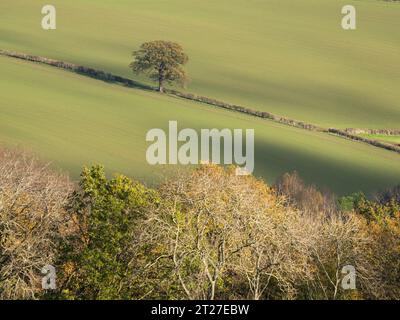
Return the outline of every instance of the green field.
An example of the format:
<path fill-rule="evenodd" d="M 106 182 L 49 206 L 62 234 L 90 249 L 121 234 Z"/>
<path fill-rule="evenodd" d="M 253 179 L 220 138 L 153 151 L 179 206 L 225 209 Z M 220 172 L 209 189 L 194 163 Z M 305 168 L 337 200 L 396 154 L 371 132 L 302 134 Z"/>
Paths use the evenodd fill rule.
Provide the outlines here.
<path fill-rule="evenodd" d="M 165 175 L 165 168 L 148 166 L 145 159 L 145 151 L 148 145 L 145 141 L 146 132 L 151 128 L 167 128 L 168 120 L 177 120 L 180 128 L 188 127 L 199 128 L 254 128 L 256 135 L 256 166 L 255 175 L 264 177 L 270 183 L 283 172 L 296 170 L 309 182 L 328 187 L 340 194 L 361 190 L 369 192 L 396 184 L 400 181 L 400 158 L 398 154 L 326 134 L 311 132 L 240 114 L 147 91 L 125 88 L 47 66 L 0 56 L 0 86 L 1 90 L 0 111 L 0 143 L 7 145 L 18 145 L 32 150 L 56 165 L 71 172 L 76 179 L 83 164 L 102 163 L 112 172 L 121 172 L 153 183 Z"/>
<path fill-rule="evenodd" d="M 371 139 L 387 142 L 395 144 L 400 144 L 400 136 L 392 135 L 394 136 L 389 135 L 377 134 L 360 134 L 360 136 L 365 137 Z"/>
<path fill-rule="evenodd" d="M 0 48 L 20 51 L 92 66 L 126 76 L 135 77 L 129 72 L 130 53 L 143 42 L 157 39 L 177 41 L 183 45 L 190 57 L 188 68 L 192 81 L 189 91 L 327 127 L 400 128 L 400 89 L 400 69 L 398 65 L 400 50 L 400 3 L 370 0 L 361 1 L 323 0 L 217 0 L 188 1 L 184 0 L 54 0 L 50 2 L 57 7 L 57 31 L 45 31 L 40 28 L 42 0 L 0 0 Z M 357 9 L 357 31 L 344 31 L 341 27 L 341 7 L 346 4 L 354 4 Z M 302 144 L 307 144 L 303 135 Z"/>

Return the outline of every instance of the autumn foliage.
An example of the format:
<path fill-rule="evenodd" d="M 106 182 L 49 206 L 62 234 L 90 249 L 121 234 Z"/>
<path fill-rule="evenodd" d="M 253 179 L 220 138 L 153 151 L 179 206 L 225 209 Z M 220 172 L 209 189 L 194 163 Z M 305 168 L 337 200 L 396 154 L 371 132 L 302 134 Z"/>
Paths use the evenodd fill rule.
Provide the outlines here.
<path fill-rule="evenodd" d="M 273 188 L 252 176 L 236 176 L 234 167 L 225 168 L 214 165 L 202 165 L 196 170 L 179 172 L 154 189 L 148 187 L 123 175 L 107 178 L 103 166 L 84 168 L 78 185 L 72 185 L 65 176 L 49 168 L 33 157 L 24 153 L 2 150 L 0 156 L 0 297 L 7 299 L 285 299 L 400 299 L 400 215 L 398 209 L 397 189 L 387 191 L 375 200 L 350 195 L 345 201 L 306 185 L 297 174 L 286 174 Z M 57 289 L 52 291 L 41 289 L 41 268 L 49 263 L 57 269 Z M 353 266 L 356 272 L 356 289 L 348 290 L 342 287 L 344 266 Z M 344 203 L 352 205 L 350 209 L 340 205 Z"/>
<path fill-rule="evenodd" d="M 0 150 L 0 299 L 24 299 L 38 297 L 42 293 L 41 280 L 41 270 L 45 265 L 54 263 L 57 255 L 57 249 L 68 233 L 68 218 L 65 210 L 72 187 L 67 176 L 56 172 L 41 164 L 34 156 L 21 152 L 6 150 Z"/>

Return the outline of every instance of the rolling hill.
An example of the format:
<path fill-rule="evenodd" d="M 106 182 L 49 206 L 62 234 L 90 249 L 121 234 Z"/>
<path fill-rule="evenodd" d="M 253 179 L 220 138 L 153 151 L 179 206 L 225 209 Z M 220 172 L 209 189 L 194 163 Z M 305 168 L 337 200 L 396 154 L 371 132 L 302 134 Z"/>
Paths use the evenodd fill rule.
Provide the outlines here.
<path fill-rule="evenodd" d="M 167 169 L 146 164 L 145 153 L 148 144 L 145 140 L 146 132 L 152 128 L 167 128 L 169 120 L 177 120 L 180 128 L 254 128 L 256 135 L 255 147 L 256 159 L 255 175 L 263 177 L 271 184 L 278 175 L 288 171 L 296 170 L 309 182 L 328 187 L 339 194 L 361 190 L 369 192 L 390 186 L 400 181 L 399 154 L 323 133 L 312 132 L 237 113 L 152 92 L 124 87 L 104 82 L 47 66 L 0 56 L 0 86 L 2 94 L 0 102 L 0 143 L 7 145 L 18 145 L 35 151 L 45 159 L 70 172 L 76 178 L 84 164 L 100 163 L 105 165 L 110 172 L 120 172 L 153 183 L 162 178 Z"/>
<path fill-rule="evenodd" d="M 188 68 L 192 81 L 188 91 L 326 127 L 398 128 L 400 124 L 400 102 L 398 57 L 400 52 L 400 38 L 396 30 L 400 29 L 400 3 L 372 0 L 356 1 L 328 0 L 308 0 L 285 1 L 277 0 L 209 0 L 197 1 L 175 0 L 141 0 L 51 1 L 57 8 L 57 31 L 45 31 L 40 28 L 42 2 L 37 0 L 14 1 L 2 0 L 0 4 L 0 48 L 24 52 L 72 62 L 97 68 L 125 76 L 134 77 L 128 68 L 131 52 L 144 42 L 157 39 L 178 41 L 187 51 L 191 59 Z M 357 7 L 358 27 L 356 31 L 344 31 L 341 27 L 341 6 L 351 3 Z M 141 81 L 146 79 L 135 77 Z"/>

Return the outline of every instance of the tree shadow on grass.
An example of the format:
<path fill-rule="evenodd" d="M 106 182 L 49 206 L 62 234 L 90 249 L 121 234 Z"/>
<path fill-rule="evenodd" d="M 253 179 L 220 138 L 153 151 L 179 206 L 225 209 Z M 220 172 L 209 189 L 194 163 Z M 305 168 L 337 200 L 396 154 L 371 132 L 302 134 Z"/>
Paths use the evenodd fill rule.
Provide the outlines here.
<path fill-rule="evenodd" d="M 85 67 L 83 66 L 77 66 L 72 71 L 80 75 L 85 76 L 111 84 L 117 84 L 122 85 L 129 88 L 133 88 L 150 91 L 156 91 L 156 88 L 149 85 L 144 84 L 137 81 L 119 76 L 114 75 L 103 71 Z"/>

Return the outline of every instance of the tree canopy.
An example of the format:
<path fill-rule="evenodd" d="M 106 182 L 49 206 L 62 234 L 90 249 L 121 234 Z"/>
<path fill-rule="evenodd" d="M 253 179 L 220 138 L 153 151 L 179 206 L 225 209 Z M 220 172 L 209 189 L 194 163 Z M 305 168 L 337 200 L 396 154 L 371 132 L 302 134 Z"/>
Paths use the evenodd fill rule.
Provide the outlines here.
<path fill-rule="evenodd" d="M 134 61 L 130 65 L 134 73 L 145 73 L 153 80 L 158 82 L 160 92 L 164 91 L 165 82 L 170 83 L 177 83 L 184 86 L 188 80 L 187 74 L 183 67 L 188 61 L 188 57 L 184 52 L 182 47 L 177 43 L 159 40 L 145 43 L 141 45 L 140 50 L 133 52 Z"/>
<path fill-rule="evenodd" d="M 84 167 L 79 184 L 72 185 L 67 177 L 49 168 L 28 154 L 0 149 L 0 299 L 162 299 L 216 299 L 220 300 L 243 299 L 400 299 L 400 216 L 397 187 L 380 194 L 376 200 L 368 199 L 362 194 L 349 195 L 335 206 L 331 196 L 305 184 L 297 174 L 285 174 L 273 188 L 253 176 L 237 176 L 235 167 L 223 167 L 215 165 L 203 165 L 193 170 L 182 170 L 169 177 L 154 190 L 121 174 L 108 179 L 102 166 Z M 52 265 L 56 273 L 56 289 L 42 290 L 44 265 Z M 353 280 L 346 277 L 353 272 Z"/>

